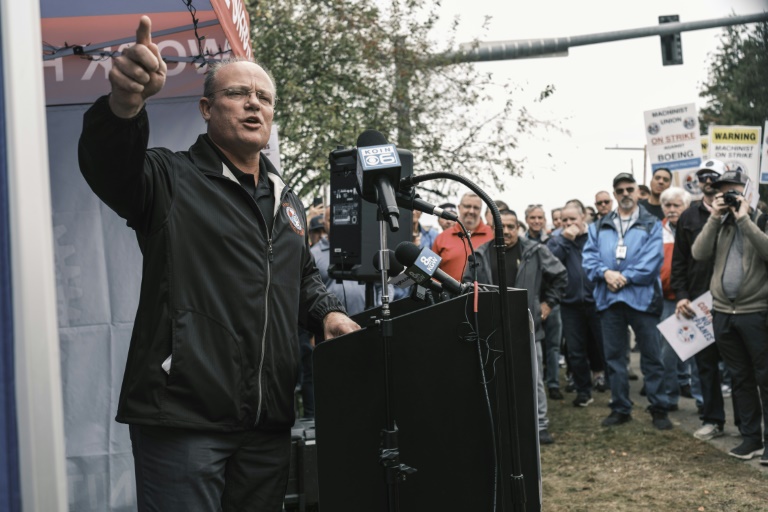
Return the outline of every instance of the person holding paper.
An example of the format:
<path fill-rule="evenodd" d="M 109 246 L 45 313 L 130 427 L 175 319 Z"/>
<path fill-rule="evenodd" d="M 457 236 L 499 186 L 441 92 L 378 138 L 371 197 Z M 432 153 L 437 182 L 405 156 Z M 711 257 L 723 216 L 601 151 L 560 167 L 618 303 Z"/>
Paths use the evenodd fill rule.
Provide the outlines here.
<path fill-rule="evenodd" d="M 664 262 L 661 269 L 662 290 L 664 295 L 664 303 L 661 321 L 675 314 L 676 308 L 675 293 L 671 283 L 671 268 L 678 221 L 681 214 L 690 205 L 690 194 L 680 187 L 670 187 L 661 193 L 660 202 L 665 218 L 662 222 L 662 231 L 664 247 Z M 664 377 L 665 387 L 669 400 L 669 405 L 671 412 L 677 410 L 681 390 L 687 387 L 690 394 L 691 384 L 690 367 L 688 363 L 681 361 L 677 354 L 665 337 L 660 334 L 663 361 L 665 370 Z"/>
<path fill-rule="evenodd" d="M 739 430 L 743 441 L 728 453 L 744 461 L 762 453 L 761 464 L 768 465 L 768 454 L 764 449 L 768 432 L 768 375 L 768 236 L 765 232 L 766 215 L 750 209 L 751 184 L 745 173 L 740 170 L 727 170 L 715 184 L 718 192 L 713 201 L 711 215 L 692 247 L 692 256 L 699 261 L 714 259 L 714 267 L 710 287 L 713 298 L 713 324 L 716 342 L 726 364 L 732 373 L 733 391 L 740 420 Z"/>
<path fill-rule="evenodd" d="M 695 318 L 695 313 L 691 302 L 709 290 L 714 264 L 713 260 L 698 261 L 693 258 L 691 248 L 710 216 L 713 201 L 717 191 L 714 185 L 727 168 L 721 160 L 710 159 L 704 162 L 696 174 L 699 188 L 703 195 L 702 200 L 692 202 L 689 208 L 681 214 L 677 224 L 671 271 L 671 285 L 674 290 L 677 302 L 675 312 L 678 317 Z M 724 435 L 725 414 L 719 363 L 722 359 L 716 344 L 711 344 L 694 355 L 699 379 L 702 401 L 698 412 L 703 425 L 693 434 L 695 438 L 705 441 Z M 736 403 L 734 399 L 734 411 Z"/>

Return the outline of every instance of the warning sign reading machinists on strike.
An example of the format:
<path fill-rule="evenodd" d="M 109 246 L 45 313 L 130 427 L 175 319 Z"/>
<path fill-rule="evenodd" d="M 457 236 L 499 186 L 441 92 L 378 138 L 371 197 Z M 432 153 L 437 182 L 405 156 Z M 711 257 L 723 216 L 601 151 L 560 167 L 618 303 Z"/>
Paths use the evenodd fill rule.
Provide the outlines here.
<path fill-rule="evenodd" d="M 695 103 L 661 108 L 644 112 L 645 130 L 647 141 L 647 154 L 653 171 L 659 168 L 668 168 L 675 176 L 676 185 L 684 187 L 692 193 L 697 193 L 695 173 L 700 166 L 702 158 L 702 152 L 697 111 Z"/>

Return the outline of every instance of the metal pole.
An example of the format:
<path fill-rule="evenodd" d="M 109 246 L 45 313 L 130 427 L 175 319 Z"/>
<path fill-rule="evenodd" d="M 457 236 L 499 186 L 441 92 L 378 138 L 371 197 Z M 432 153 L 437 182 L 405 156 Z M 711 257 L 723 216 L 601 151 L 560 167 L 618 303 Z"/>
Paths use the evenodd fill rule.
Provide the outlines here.
<path fill-rule="evenodd" d="M 737 16 L 690 22 L 668 23 L 640 28 L 558 38 L 514 40 L 473 44 L 469 43 L 461 45 L 457 52 L 448 52 L 430 58 L 434 65 L 447 65 L 463 62 L 481 62 L 520 59 L 560 54 L 567 54 L 569 48 L 573 47 L 654 36 L 661 36 L 690 31 L 768 21 L 768 11 L 756 14 Z"/>

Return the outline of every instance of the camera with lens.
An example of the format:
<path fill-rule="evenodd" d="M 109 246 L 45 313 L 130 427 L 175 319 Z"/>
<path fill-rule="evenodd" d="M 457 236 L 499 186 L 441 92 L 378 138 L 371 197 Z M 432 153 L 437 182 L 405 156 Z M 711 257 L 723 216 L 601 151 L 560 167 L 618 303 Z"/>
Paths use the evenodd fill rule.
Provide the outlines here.
<path fill-rule="evenodd" d="M 742 194 L 733 190 L 725 192 L 722 197 L 723 200 L 726 205 L 734 207 L 737 211 L 740 207 L 741 203 Z"/>

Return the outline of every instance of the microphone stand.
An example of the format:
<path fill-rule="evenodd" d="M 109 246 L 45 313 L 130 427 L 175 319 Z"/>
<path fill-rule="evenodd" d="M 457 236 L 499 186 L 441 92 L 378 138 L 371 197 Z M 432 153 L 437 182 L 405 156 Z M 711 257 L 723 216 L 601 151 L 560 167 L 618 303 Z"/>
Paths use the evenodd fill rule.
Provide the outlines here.
<path fill-rule="evenodd" d="M 401 180 L 400 189 L 408 189 L 421 182 L 436 179 L 448 179 L 460 182 L 479 196 L 492 211 L 495 225 L 494 234 L 494 245 L 496 249 L 499 280 L 499 294 L 501 313 L 501 347 L 503 352 L 505 365 L 505 382 L 509 420 L 508 440 L 512 451 L 511 458 L 513 475 L 509 475 L 513 507 L 516 512 L 524 512 L 526 500 L 524 480 L 520 455 L 520 437 L 518 422 L 515 377 L 515 362 L 511 349 L 507 346 L 511 339 L 512 330 L 509 315 L 506 314 L 508 307 L 503 229 L 498 208 L 488 195 L 474 183 L 462 176 L 447 172 L 434 172 L 416 176 L 411 176 Z M 503 454 L 502 443 L 497 443 L 497 461 L 503 461 Z"/>
<path fill-rule="evenodd" d="M 416 469 L 400 463 L 398 436 L 398 429 L 393 417 L 394 402 L 391 391 L 393 376 L 390 366 L 390 340 L 393 335 L 392 319 L 389 304 L 388 283 L 389 255 L 387 236 L 387 231 L 390 224 L 379 209 L 377 217 L 379 222 L 380 244 L 379 260 L 381 272 L 382 295 L 381 318 L 376 320 L 381 335 L 383 348 L 384 387 L 385 395 L 385 427 L 381 432 L 381 442 L 379 452 L 379 462 L 384 468 L 388 500 L 388 511 L 393 512 L 399 512 L 399 484 L 406 479 L 407 475 L 415 473 Z"/>

